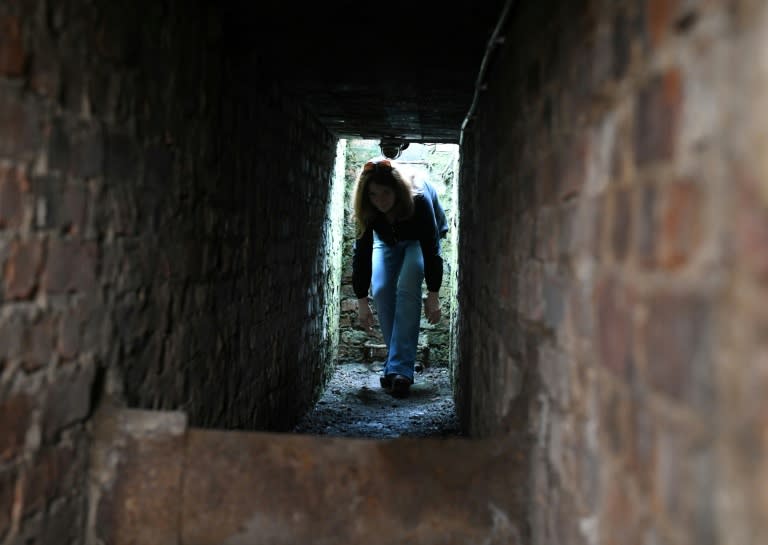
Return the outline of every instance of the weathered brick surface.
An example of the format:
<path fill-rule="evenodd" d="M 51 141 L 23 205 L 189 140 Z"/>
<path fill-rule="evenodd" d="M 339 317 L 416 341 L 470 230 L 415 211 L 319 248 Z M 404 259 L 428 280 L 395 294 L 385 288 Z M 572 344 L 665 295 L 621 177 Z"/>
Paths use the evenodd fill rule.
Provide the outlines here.
<path fill-rule="evenodd" d="M 8 168 L 8 167 L 0 163 L 0 228 L 18 229 L 24 225 L 26 208 L 25 197 L 29 190 L 29 185 L 21 169 Z"/>
<path fill-rule="evenodd" d="M 150 1 L 128 6 L 68 0 L 54 4 L 38 1 L 0 5 L 0 375 L 0 455 L 2 468 L 22 466 L 26 499 L 13 524 L 0 517 L 0 528 L 15 532 L 11 540 L 58 544 L 81 542 L 85 503 L 82 464 L 66 449 L 85 440 L 88 420 L 101 396 L 133 407 L 184 409 L 194 424 L 214 427 L 288 430 L 318 396 L 337 345 L 341 217 L 327 219 L 340 186 L 331 183 L 337 140 L 261 71 L 237 65 L 236 41 L 223 37 L 218 7 L 178 2 L 162 10 Z"/>
<path fill-rule="evenodd" d="M 4 293 L 7 299 L 27 299 L 33 296 L 39 284 L 40 278 L 40 270 L 43 264 L 44 250 L 44 240 L 37 238 L 22 240 L 15 240 L 10 244 L 10 248 L 3 272 Z"/>
<path fill-rule="evenodd" d="M 767 73 L 732 61 L 747 50 L 763 60 L 767 46 L 768 11 L 758 3 L 743 3 L 732 10 L 723 3 L 650 2 L 520 5 L 505 30 L 506 44 L 496 52 L 477 111 L 464 138 L 460 213 L 461 221 L 457 404 L 464 427 L 475 436 L 526 434 L 533 436 L 530 544 L 761 544 L 768 532 L 768 507 L 754 480 L 768 471 L 760 423 L 765 407 L 755 389 L 765 388 L 766 272 L 765 130 L 768 114 L 759 96 L 766 91 Z M 499 382 L 509 358 L 521 360 L 522 381 Z M 511 420 L 506 408 L 512 398 L 521 412 Z M 512 291 L 497 266 L 517 278 Z M 523 336 L 525 344 L 497 342 Z M 547 13 L 547 26 L 536 25 L 542 12 Z"/>
<path fill-rule="evenodd" d="M 0 441 L 0 462 L 7 463 L 14 460 L 21 452 L 24 446 L 27 432 L 32 420 L 32 411 L 35 407 L 35 401 L 22 392 L 4 396 L 4 398 L 0 404 L 0 427 L 3 431 Z"/>

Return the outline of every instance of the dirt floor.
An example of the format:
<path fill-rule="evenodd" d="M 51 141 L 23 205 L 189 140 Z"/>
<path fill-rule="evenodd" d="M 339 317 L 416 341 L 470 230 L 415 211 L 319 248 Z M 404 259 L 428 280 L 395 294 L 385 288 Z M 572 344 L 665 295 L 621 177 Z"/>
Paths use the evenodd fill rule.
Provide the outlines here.
<path fill-rule="evenodd" d="M 328 386 L 314 409 L 293 429 L 295 433 L 344 437 L 371 438 L 418 437 L 444 437 L 460 435 L 451 389 L 450 370 L 444 367 L 429 367 L 417 373 L 408 399 L 395 399 L 379 386 L 382 364 L 345 363 L 337 365 Z"/>

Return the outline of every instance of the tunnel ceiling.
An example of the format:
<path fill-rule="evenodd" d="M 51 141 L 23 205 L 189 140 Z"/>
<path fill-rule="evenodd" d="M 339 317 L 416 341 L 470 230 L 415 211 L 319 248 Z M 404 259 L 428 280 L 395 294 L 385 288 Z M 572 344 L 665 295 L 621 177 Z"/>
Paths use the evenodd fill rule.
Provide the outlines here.
<path fill-rule="evenodd" d="M 343 138 L 379 138 L 385 136 L 403 137 L 414 142 L 458 142 L 462 123 L 470 108 L 484 54 L 503 6 L 502 1 L 487 1 L 464 4 L 460 9 L 440 2 L 421 1 L 380 3 L 372 2 L 316 2 L 305 5 L 271 1 L 226 4 L 227 35 L 236 37 L 238 50 L 250 59 L 254 80 L 261 74 L 270 74 L 312 111 L 328 129 Z"/>

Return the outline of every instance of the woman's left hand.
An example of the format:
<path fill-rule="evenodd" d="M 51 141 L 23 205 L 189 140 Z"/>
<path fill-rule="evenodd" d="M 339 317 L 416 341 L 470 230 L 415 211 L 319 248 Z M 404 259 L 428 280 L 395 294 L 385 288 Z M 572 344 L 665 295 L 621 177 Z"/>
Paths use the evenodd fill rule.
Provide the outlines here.
<path fill-rule="evenodd" d="M 440 320 L 441 316 L 441 312 L 439 298 L 437 292 L 428 292 L 425 304 L 425 316 L 430 324 L 437 324 Z"/>

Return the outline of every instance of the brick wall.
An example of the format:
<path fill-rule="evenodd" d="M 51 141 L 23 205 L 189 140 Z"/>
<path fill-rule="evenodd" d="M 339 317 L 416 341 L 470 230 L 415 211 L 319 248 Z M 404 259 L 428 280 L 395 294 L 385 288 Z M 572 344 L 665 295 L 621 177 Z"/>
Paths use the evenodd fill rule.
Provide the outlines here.
<path fill-rule="evenodd" d="M 226 428 L 287 429 L 308 406 L 321 385 L 336 348 L 339 262 L 339 221 L 327 226 L 336 139 L 256 69 L 235 71 L 236 42 L 224 33 L 214 10 L 195 2 L 117 4 L 74 0 L 63 2 L 5 2 L 0 5 L 0 438 L 0 542 L 79 543 L 84 505 L 84 468 L 87 462 L 88 420 L 101 396 L 131 407 L 184 410 L 194 425 Z"/>
<path fill-rule="evenodd" d="M 531 544 L 763 544 L 768 536 L 766 409 L 768 214 L 765 155 L 768 11 L 760 2 L 686 2 L 650 0 L 627 2 L 517 2 L 505 32 L 506 44 L 496 51 L 476 117 L 465 136 L 460 207 L 461 218 L 458 404 L 464 426 L 475 436 L 506 435 L 514 439 L 530 462 L 528 520 L 518 522 Z"/>

